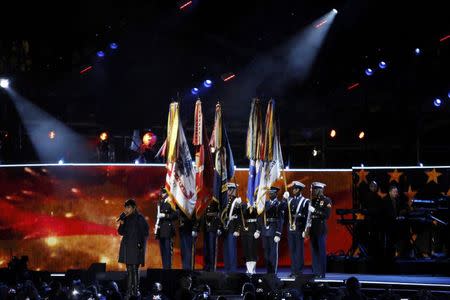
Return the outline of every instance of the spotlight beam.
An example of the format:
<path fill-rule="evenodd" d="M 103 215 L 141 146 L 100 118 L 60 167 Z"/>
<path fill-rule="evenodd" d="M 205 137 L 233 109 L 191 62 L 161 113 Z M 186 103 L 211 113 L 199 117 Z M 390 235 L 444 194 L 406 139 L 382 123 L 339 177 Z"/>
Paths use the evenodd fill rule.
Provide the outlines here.
<path fill-rule="evenodd" d="M 12 101 L 19 115 L 34 148 L 41 162 L 56 162 L 63 157 L 71 161 L 86 161 L 89 156 L 86 141 L 80 136 L 64 124 L 41 109 L 12 89 L 6 90 Z M 56 139 L 49 138 L 49 132 L 55 132 Z"/>

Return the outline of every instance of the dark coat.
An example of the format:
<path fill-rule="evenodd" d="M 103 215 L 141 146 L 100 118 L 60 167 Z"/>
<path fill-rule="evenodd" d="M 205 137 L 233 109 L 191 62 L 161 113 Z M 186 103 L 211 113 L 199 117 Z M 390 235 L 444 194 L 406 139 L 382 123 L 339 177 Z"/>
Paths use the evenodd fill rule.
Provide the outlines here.
<path fill-rule="evenodd" d="M 163 199 L 159 201 L 160 209 L 160 213 L 164 213 L 165 217 L 160 219 L 159 226 L 158 234 L 158 238 L 172 238 L 175 234 L 175 226 L 174 222 L 178 217 L 178 215 L 176 211 L 172 208 L 171 204 Z"/>
<path fill-rule="evenodd" d="M 236 203 L 233 209 L 232 216 L 236 217 L 231 220 L 229 220 L 229 215 L 232 205 L 232 204 L 236 198 L 236 197 L 233 196 L 228 198 L 227 204 L 223 212 L 222 212 L 224 219 L 223 218 L 224 224 L 224 230 L 227 232 L 231 233 L 238 232 L 240 231 L 241 223 L 240 207 L 241 206 Z"/>
<path fill-rule="evenodd" d="M 294 196 L 290 198 L 287 202 L 286 207 L 286 213 L 285 213 L 287 221 L 288 231 L 290 230 L 289 225 L 295 223 L 295 231 L 302 233 L 304 231 L 307 224 L 308 209 L 309 207 L 310 201 L 309 199 L 299 195 L 300 196 Z M 289 221 L 289 215 L 291 216 L 291 221 Z M 292 213 L 289 214 L 289 208 Z M 296 211 L 298 207 L 298 212 Z"/>
<path fill-rule="evenodd" d="M 118 233 L 123 236 L 121 242 L 119 254 L 119 262 L 127 264 L 137 264 L 135 265 L 145 264 L 145 257 L 147 240 L 149 235 L 149 227 L 147 222 L 143 216 L 140 213 L 136 212 L 125 218 L 124 223 L 120 225 L 118 229 Z"/>
<path fill-rule="evenodd" d="M 198 232 L 202 230 L 206 232 L 217 232 L 217 230 L 222 230 L 222 224 L 220 218 L 220 211 L 219 207 L 218 202 L 214 201 L 211 201 L 211 202 L 206 209 L 204 213 L 200 218 L 196 220 L 196 222 L 194 226 L 194 230 Z"/>
<path fill-rule="evenodd" d="M 256 231 L 261 231 L 260 225 L 261 225 L 258 219 L 258 215 L 257 210 L 256 208 L 251 208 L 251 206 L 247 203 L 246 203 L 241 206 L 243 220 L 241 220 L 243 224 L 242 229 L 241 231 L 242 235 L 249 235 L 253 236 Z M 256 218 L 257 222 L 248 222 L 246 221 L 251 219 L 252 220 Z"/>
<path fill-rule="evenodd" d="M 265 204 L 265 208 L 266 224 L 264 224 L 264 213 L 260 217 L 260 221 L 262 224 L 261 228 L 262 230 L 262 236 L 268 237 L 281 236 L 283 230 L 283 226 L 285 217 L 284 216 L 286 209 L 286 205 L 287 205 L 285 201 L 273 200 L 268 200 Z"/>
<path fill-rule="evenodd" d="M 311 224 L 310 235 L 319 236 L 327 233 L 327 220 L 329 219 L 331 212 L 331 206 L 332 202 L 331 199 L 325 196 L 321 196 L 320 198 L 312 199 L 310 204 L 316 209 L 311 215 Z"/>

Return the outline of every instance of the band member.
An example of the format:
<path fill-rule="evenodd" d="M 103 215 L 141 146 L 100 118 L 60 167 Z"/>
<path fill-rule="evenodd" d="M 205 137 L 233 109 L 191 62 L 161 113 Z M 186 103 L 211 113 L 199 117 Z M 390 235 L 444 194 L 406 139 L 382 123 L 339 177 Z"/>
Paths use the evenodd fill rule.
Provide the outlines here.
<path fill-rule="evenodd" d="M 326 245 L 327 225 L 327 221 L 331 213 L 331 199 L 325 196 L 323 192 L 326 185 L 323 183 L 317 182 L 313 182 L 311 188 L 312 199 L 308 209 L 310 213 L 310 224 L 307 225 L 305 236 L 310 236 L 310 240 L 313 264 L 312 264 L 313 274 L 318 278 L 324 278 L 326 271 Z"/>
<path fill-rule="evenodd" d="M 368 245 L 368 254 L 377 259 L 382 260 L 384 255 L 383 252 L 383 239 L 381 235 L 382 218 L 383 214 L 382 205 L 382 200 L 379 194 L 379 188 L 376 181 L 371 181 L 369 185 L 369 190 L 361 200 L 361 208 L 365 210 L 365 223 L 363 223 L 358 226 L 355 225 L 355 232 L 358 236 L 358 239 L 362 241 L 364 245 Z"/>
<path fill-rule="evenodd" d="M 237 272 L 237 238 L 240 234 L 240 212 L 241 198 L 237 197 L 236 196 L 237 187 L 235 183 L 228 183 L 228 200 L 226 205 L 221 214 L 221 219 L 223 223 L 224 233 L 224 246 L 223 244 L 224 252 L 224 270 L 227 272 Z"/>
<path fill-rule="evenodd" d="M 193 270 L 194 255 L 194 251 L 193 247 L 194 243 L 194 236 L 196 236 L 196 231 L 194 231 L 194 225 L 195 221 L 187 217 L 181 210 L 177 210 L 179 218 L 179 228 L 180 244 L 180 248 L 182 264 L 182 268 L 185 270 Z"/>
<path fill-rule="evenodd" d="M 127 272 L 127 298 L 140 296 L 139 287 L 139 275 L 138 270 L 140 265 L 144 267 L 147 240 L 149 235 L 149 227 L 144 217 L 138 212 L 135 200 L 129 199 L 124 203 L 125 209 L 118 220 L 120 224 L 118 228 L 118 233 L 123 236 L 121 241 L 119 255 L 119 263 L 123 263 L 126 264 Z"/>
<path fill-rule="evenodd" d="M 257 253 L 257 240 L 260 236 L 260 231 L 258 219 L 258 214 L 255 205 L 250 205 L 249 203 L 241 204 L 241 219 L 242 223 L 241 232 L 243 249 L 245 261 L 246 263 L 247 273 L 252 274 L 256 273 Z"/>
<path fill-rule="evenodd" d="M 305 185 L 298 181 L 294 181 L 291 183 L 293 195 L 291 198 L 288 191 L 285 192 L 283 197 L 287 200 L 288 236 L 288 242 L 291 261 L 291 272 L 290 277 L 294 277 L 298 276 L 302 273 L 304 262 L 304 237 L 303 233 L 306 227 L 310 200 L 304 197 L 301 192 L 304 189 Z"/>
<path fill-rule="evenodd" d="M 218 202 L 212 200 L 205 211 L 204 215 L 196 222 L 194 231 L 196 232 L 203 231 L 204 237 L 204 270 L 207 271 L 212 272 L 216 271 L 217 257 L 217 241 L 222 232 L 222 224 L 220 218 L 220 211 Z"/>
<path fill-rule="evenodd" d="M 399 256 L 407 256 L 411 246 L 410 243 L 410 227 L 409 223 L 405 221 L 405 216 L 407 216 L 410 209 L 406 200 L 401 198 L 397 186 L 389 186 L 388 195 L 385 196 L 382 201 L 383 221 L 382 231 L 385 238 L 385 256 L 388 258 L 393 259 L 397 252 Z"/>
<path fill-rule="evenodd" d="M 269 200 L 266 201 L 265 206 L 265 210 L 262 217 L 262 230 L 264 254 L 268 274 L 269 273 L 276 273 L 278 264 L 278 244 L 281 237 L 284 220 L 284 210 L 285 212 L 284 202 L 277 200 L 278 187 L 271 187 L 269 191 Z"/>
<path fill-rule="evenodd" d="M 156 229 L 156 237 L 159 241 L 162 264 L 163 269 L 172 269 L 173 239 L 175 233 L 175 229 L 174 222 L 177 218 L 177 214 L 170 202 L 170 199 L 167 192 L 165 188 L 163 187 L 160 192 L 160 200 L 158 204 L 157 224 Z"/>

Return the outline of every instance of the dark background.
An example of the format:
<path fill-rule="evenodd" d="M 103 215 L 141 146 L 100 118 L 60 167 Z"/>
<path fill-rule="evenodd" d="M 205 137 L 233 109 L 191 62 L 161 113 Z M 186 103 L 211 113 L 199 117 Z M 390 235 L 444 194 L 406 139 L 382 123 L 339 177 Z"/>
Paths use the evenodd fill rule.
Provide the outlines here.
<path fill-rule="evenodd" d="M 135 158 L 127 149 L 133 129 L 151 129 L 159 138 L 158 147 L 165 136 L 168 105 L 172 99 L 180 99 L 182 116 L 188 139 L 192 137 L 194 97 L 189 90 L 209 78 L 214 82 L 213 88 L 201 91 L 206 122 L 211 130 L 215 103 L 219 99 L 223 104 L 224 114 L 237 166 L 247 166 L 244 147 L 251 97 L 259 97 L 266 103 L 271 96 L 277 100 L 284 159 L 289 167 L 348 167 L 354 165 L 386 165 L 449 164 L 450 142 L 446 135 L 449 129 L 449 40 L 438 42 L 443 37 L 450 34 L 450 22 L 442 1 L 402 2 L 365 0 L 331 1 L 218 1 L 196 0 L 185 10 L 179 10 L 180 2 L 165 0 L 131 1 L 82 1 L 56 4 L 22 3 L 2 7 L 0 50 L 0 77 L 9 77 L 15 90 L 95 144 L 101 131 L 108 131 L 116 148 L 116 161 L 130 162 Z M 248 87 L 249 76 L 264 68 L 261 55 L 275 61 L 284 59 L 276 50 L 333 7 L 339 11 L 328 33 L 311 71 L 304 79 L 284 78 L 282 73 L 274 72 L 257 85 Z M 5 163 L 38 161 L 26 133 L 7 94 L 0 89 L 0 129 L 2 136 L 0 161 Z M 224 83 L 219 76 L 228 72 L 236 73 L 234 80 Z M 369 66 L 377 70 L 372 77 L 364 76 L 364 70 Z M 387 70 L 379 70 L 377 66 L 381 58 L 388 63 Z M 432 104 L 437 96 L 444 101 L 439 109 Z M 364 130 L 367 136 L 361 142 L 357 137 L 359 130 Z M 119 43 L 119 49 L 113 51 L 108 48 L 110 42 Z M 106 56 L 100 60 L 96 55 L 97 50 L 105 50 Z M 329 131 L 334 127 L 338 137 L 330 140 Z M 91 65 L 92 71 L 80 75 L 80 70 Z M 417 46 L 423 51 L 419 57 L 413 53 Z M 347 87 L 354 83 L 361 84 L 350 92 Z M 315 146 L 319 153 L 316 158 L 311 155 Z"/>

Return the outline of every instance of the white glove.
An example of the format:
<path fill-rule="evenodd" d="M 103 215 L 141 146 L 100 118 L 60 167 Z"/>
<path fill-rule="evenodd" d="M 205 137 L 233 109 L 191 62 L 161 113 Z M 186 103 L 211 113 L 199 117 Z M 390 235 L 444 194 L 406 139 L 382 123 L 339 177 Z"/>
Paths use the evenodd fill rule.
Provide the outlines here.
<path fill-rule="evenodd" d="M 288 199 L 290 196 L 289 192 L 287 191 L 283 194 L 283 198 Z"/>
<path fill-rule="evenodd" d="M 239 197 L 236 198 L 236 203 L 239 204 L 243 203 L 242 202 L 242 199 Z"/>
<path fill-rule="evenodd" d="M 198 235 L 196 231 L 192 231 L 192 237 L 194 237 L 194 238 L 198 236 L 196 235 Z"/>
<path fill-rule="evenodd" d="M 260 232 L 258 231 L 257 230 L 254 234 L 254 238 L 257 239 L 260 237 Z"/>
<path fill-rule="evenodd" d="M 217 230 L 217 234 L 219 237 L 222 233 L 220 229 Z"/>
<path fill-rule="evenodd" d="M 279 236 L 275 236 L 274 238 L 274 242 L 277 243 L 280 241 L 280 237 Z"/>
<path fill-rule="evenodd" d="M 311 205 L 310 204 L 308 208 L 309 212 L 314 213 L 315 212 L 315 208 Z"/>
<path fill-rule="evenodd" d="M 239 232 L 234 232 L 233 235 L 234 237 L 238 237 L 240 235 Z"/>
<path fill-rule="evenodd" d="M 159 213 L 157 216 L 158 219 L 164 218 L 165 216 L 165 214 L 163 213 Z"/>

